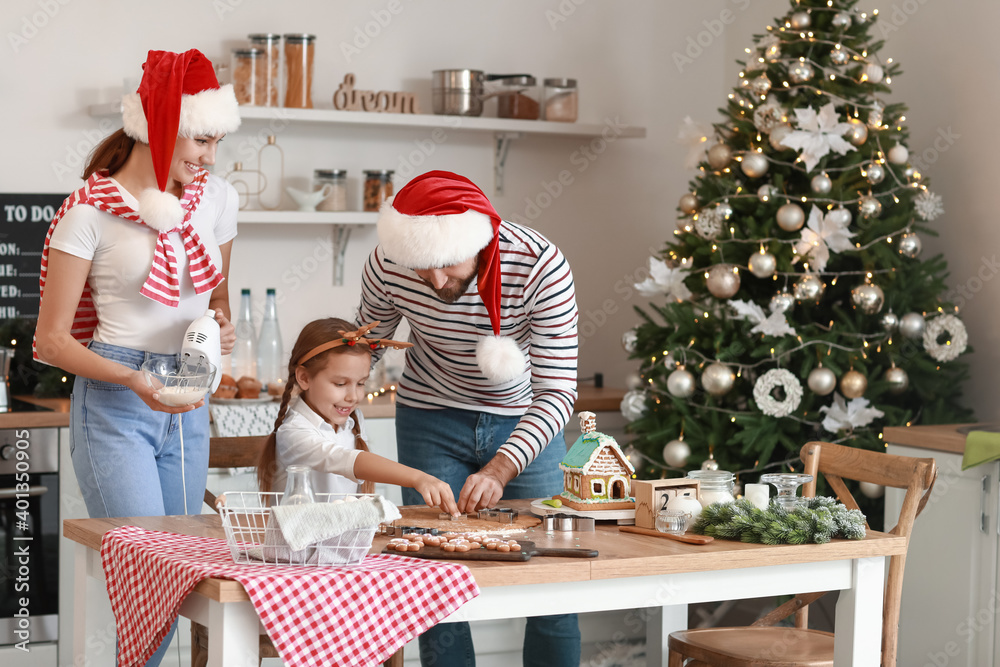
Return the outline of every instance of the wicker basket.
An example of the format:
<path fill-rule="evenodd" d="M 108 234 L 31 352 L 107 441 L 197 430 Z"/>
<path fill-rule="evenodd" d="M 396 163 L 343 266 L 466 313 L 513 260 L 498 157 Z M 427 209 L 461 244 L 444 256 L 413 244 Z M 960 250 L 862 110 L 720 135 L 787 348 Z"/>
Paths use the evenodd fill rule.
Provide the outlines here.
<path fill-rule="evenodd" d="M 240 564 L 262 564 L 317 566 L 344 565 L 355 565 L 361 563 L 370 550 L 377 526 L 349 530 L 332 538 L 296 551 L 289 547 L 271 514 L 270 507 L 280 503 L 283 493 L 243 492 L 230 492 L 225 494 L 225 502 L 219 508 L 227 541 L 234 562 Z M 352 495 L 361 499 L 366 494 L 316 494 L 317 503 L 327 502 Z"/>

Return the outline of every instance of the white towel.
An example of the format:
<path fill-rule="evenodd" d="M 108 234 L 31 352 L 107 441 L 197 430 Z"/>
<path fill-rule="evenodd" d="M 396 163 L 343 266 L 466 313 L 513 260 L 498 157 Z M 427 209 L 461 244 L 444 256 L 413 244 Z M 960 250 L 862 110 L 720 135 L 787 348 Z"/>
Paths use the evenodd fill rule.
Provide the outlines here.
<path fill-rule="evenodd" d="M 362 528 L 374 528 L 383 523 L 401 518 L 399 511 L 393 503 L 380 496 L 368 496 L 349 501 L 339 501 L 286 506 L 279 505 L 271 508 L 271 512 L 289 547 L 295 552 L 351 530 Z"/>

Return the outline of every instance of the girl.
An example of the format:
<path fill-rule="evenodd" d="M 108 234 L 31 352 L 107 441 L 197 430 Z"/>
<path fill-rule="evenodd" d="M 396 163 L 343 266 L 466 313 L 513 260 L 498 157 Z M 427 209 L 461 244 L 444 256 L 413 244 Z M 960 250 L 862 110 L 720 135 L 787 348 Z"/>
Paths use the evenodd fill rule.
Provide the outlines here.
<path fill-rule="evenodd" d="M 284 490 L 285 470 L 291 465 L 304 465 L 314 469 L 311 478 L 314 491 L 321 493 L 357 493 L 359 480 L 364 480 L 362 492 L 371 493 L 375 482 L 399 485 L 417 490 L 427 505 L 440 507 L 444 511 L 456 516 L 458 509 L 449 486 L 435 477 L 371 453 L 366 446 L 363 418 L 357 407 L 370 373 L 372 350 L 381 347 L 404 348 L 412 344 L 386 340 L 371 340 L 363 337 L 377 322 L 353 331 L 353 325 L 343 319 L 327 318 L 311 322 L 304 327 L 293 348 L 289 363 L 289 377 L 273 432 L 268 439 L 258 464 L 258 481 L 262 491 Z"/>

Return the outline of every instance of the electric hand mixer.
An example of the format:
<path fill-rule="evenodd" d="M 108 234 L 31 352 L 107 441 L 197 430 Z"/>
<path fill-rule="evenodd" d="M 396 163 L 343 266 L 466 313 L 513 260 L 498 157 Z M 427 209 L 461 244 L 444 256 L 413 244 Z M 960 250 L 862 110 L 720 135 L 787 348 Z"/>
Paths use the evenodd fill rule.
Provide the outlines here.
<path fill-rule="evenodd" d="M 221 332 L 213 310 L 208 310 L 205 314 L 192 322 L 185 332 L 179 357 L 156 357 L 148 360 L 141 366 L 148 385 L 158 390 L 158 400 L 165 405 L 178 407 L 193 404 L 203 399 L 206 393 L 216 391 L 221 381 Z M 184 497 L 184 513 L 188 512 L 187 505 L 182 415 L 178 414 L 180 443 L 182 490 Z"/>

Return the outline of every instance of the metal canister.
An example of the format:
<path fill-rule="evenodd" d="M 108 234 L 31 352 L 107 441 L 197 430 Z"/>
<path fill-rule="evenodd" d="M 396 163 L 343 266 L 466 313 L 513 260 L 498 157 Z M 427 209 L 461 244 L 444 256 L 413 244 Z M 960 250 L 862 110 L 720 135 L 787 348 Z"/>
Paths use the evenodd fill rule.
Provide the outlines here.
<path fill-rule="evenodd" d="M 480 116 L 483 111 L 484 73 L 478 70 L 462 69 L 451 69 L 449 70 L 433 70 L 432 75 L 432 103 L 433 113 L 439 115 Z"/>

